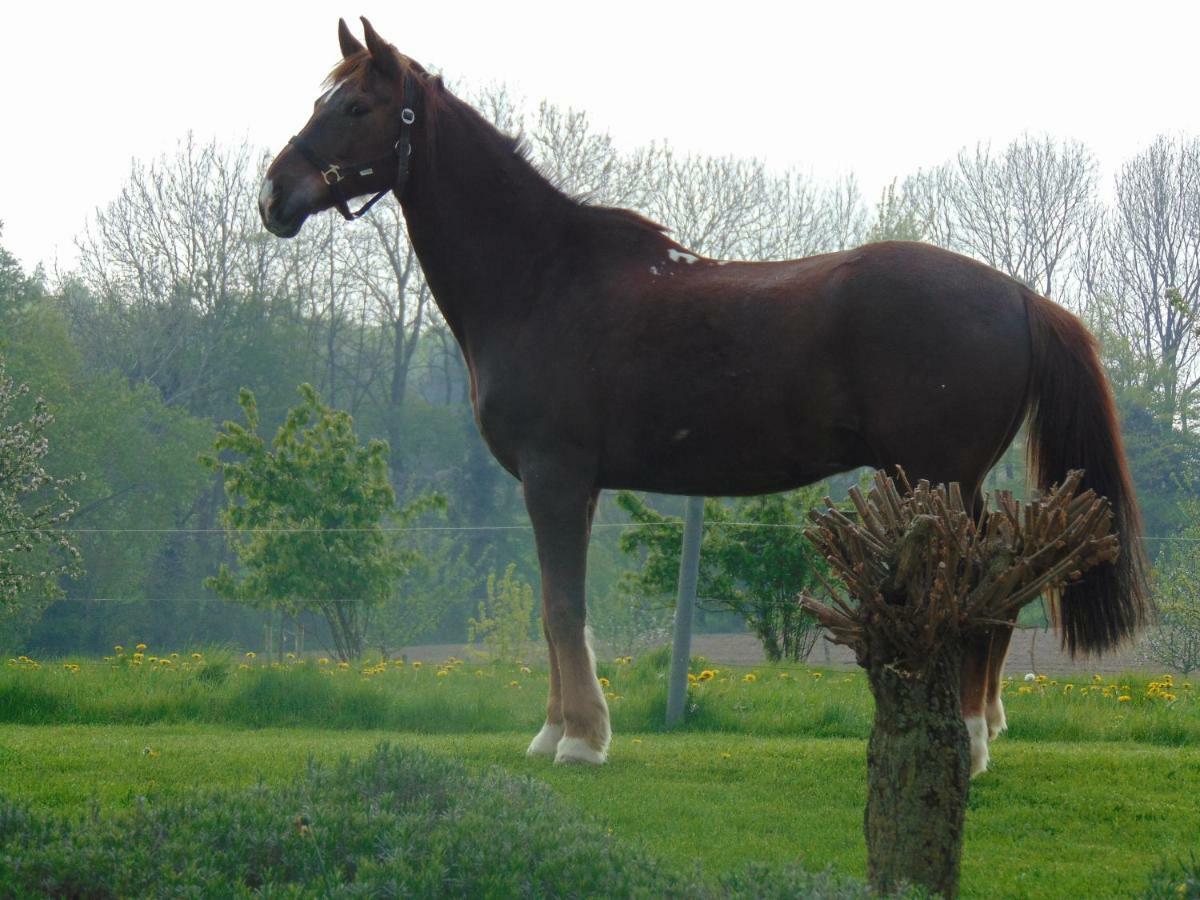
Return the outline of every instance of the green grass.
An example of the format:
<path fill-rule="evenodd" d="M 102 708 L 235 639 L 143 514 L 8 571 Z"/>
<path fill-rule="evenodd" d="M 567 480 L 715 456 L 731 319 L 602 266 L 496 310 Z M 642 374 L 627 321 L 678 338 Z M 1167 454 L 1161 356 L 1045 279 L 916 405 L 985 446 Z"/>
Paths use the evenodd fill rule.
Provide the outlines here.
<path fill-rule="evenodd" d="M 861 825 L 864 797 L 864 744 L 859 740 L 766 738 L 717 734 L 623 735 L 616 739 L 610 764 L 598 770 L 555 767 L 520 755 L 529 734 L 403 735 L 361 730 L 337 732 L 309 729 L 234 730 L 211 725 L 157 726 L 6 726 L 0 729 L 0 793 L 27 800 L 37 810 L 80 816 L 96 804 L 103 810 L 130 808 L 146 796 L 152 803 L 185 798 L 199 788 L 285 783 L 301 774 L 310 755 L 329 762 L 344 753 L 363 756 L 382 738 L 461 760 L 478 773 L 495 766 L 548 783 L 562 800 L 683 872 L 699 859 L 706 877 L 714 879 L 749 862 L 798 863 L 816 871 L 830 864 L 840 874 L 862 876 L 865 856 Z M 995 769 L 973 783 L 963 862 L 963 895 L 983 897 L 1123 897 L 1139 893 L 1160 863 L 1195 851 L 1200 828 L 1200 750 L 1096 742 L 1052 745 L 1002 739 L 995 744 Z"/>
<path fill-rule="evenodd" d="M 0 722 L 27 724 L 127 724 L 206 722 L 247 727 L 319 727 L 331 729 L 385 729 L 421 733 L 466 734 L 521 730 L 535 731 L 541 724 L 546 675 L 542 670 L 471 663 L 422 667 L 368 664 L 342 669 L 313 662 L 276 668 L 215 656 L 194 663 L 186 654 L 171 664 L 56 660 L 36 666 L 14 661 L 0 669 Z M 1192 684 L 1179 678 L 1169 690 L 1152 688 L 1156 681 L 1145 674 L 1093 682 L 1091 678 L 1008 685 L 1005 692 L 1012 738 L 1048 741 L 1123 741 L 1164 746 L 1200 746 L 1200 701 Z M 687 730 L 779 736 L 866 738 L 871 726 L 873 707 L 862 673 L 779 666 L 753 668 L 716 667 L 716 675 L 691 687 Z M 666 655 L 660 651 L 629 665 L 602 663 L 615 733 L 659 731 L 664 718 Z M 696 659 L 692 671 L 699 676 L 708 664 Z"/>
<path fill-rule="evenodd" d="M 78 817 L 93 807 L 118 812 L 149 803 L 184 801 L 200 787 L 244 788 L 259 781 L 283 785 L 303 771 L 309 755 L 330 761 L 344 752 L 361 758 L 383 737 L 467 763 L 477 773 L 494 766 L 547 783 L 563 801 L 684 873 L 698 860 L 707 879 L 726 875 L 748 862 L 791 863 L 860 877 L 863 873 L 864 744 L 873 706 L 862 674 L 797 667 L 715 668 L 697 659 L 685 730 L 662 732 L 665 654 L 652 654 L 630 665 L 602 664 L 616 734 L 610 764 L 599 770 L 563 769 L 523 758 L 522 749 L 541 723 L 546 674 L 516 666 L 456 665 L 335 667 L 315 663 L 274 668 L 211 652 L 198 661 L 184 655 L 169 663 L 110 661 L 11 662 L 0 671 L 0 791 L 29 801 L 37 811 Z M 1143 891 L 1153 870 L 1200 848 L 1200 703 L 1188 684 L 1137 675 L 1114 679 L 1010 683 L 1004 692 L 1012 731 L 993 745 L 993 770 L 973 783 L 963 866 L 964 895 L 993 897 L 1129 896 Z"/>

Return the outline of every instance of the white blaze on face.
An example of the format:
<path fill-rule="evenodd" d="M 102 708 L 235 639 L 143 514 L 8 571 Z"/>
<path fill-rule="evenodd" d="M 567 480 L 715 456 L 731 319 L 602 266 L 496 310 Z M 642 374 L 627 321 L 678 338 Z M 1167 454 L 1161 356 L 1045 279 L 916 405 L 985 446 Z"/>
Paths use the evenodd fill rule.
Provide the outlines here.
<path fill-rule="evenodd" d="M 345 80 L 335 84 L 318 99 L 317 104 L 322 106 L 328 104 L 337 91 L 345 84 Z"/>

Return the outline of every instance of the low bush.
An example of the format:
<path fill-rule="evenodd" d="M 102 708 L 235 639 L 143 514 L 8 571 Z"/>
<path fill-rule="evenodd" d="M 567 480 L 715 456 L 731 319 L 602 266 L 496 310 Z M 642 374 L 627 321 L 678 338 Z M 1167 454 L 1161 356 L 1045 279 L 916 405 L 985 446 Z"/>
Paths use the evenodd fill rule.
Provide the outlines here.
<path fill-rule="evenodd" d="M 861 882 L 790 868 L 749 867 L 710 885 L 695 872 L 677 872 L 558 801 L 544 784 L 494 771 L 482 776 L 471 776 L 460 764 L 385 743 L 364 759 L 324 767 L 311 762 L 306 773 L 286 785 L 207 793 L 157 802 L 141 799 L 131 807 L 106 815 L 96 810 L 72 819 L 41 816 L 21 806 L 0 799 L 0 896 L 44 895 L 101 898 L 124 896 L 313 896 L 532 897 L 575 896 L 644 897 L 866 898 Z"/>

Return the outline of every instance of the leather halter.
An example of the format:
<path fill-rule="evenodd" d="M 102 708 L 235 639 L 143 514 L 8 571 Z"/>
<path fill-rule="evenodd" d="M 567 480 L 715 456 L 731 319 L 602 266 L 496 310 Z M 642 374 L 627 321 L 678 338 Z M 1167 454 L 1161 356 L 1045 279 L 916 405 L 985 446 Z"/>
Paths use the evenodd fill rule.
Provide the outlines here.
<path fill-rule="evenodd" d="M 304 159 L 318 170 L 327 185 L 334 200 L 334 206 L 347 222 L 361 217 L 386 194 L 394 190 L 398 195 L 402 190 L 410 173 L 411 141 L 411 129 L 415 121 L 412 92 L 412 79 L 406 74 L 403 92 L 403 106 L 400 116 L 400 132 L 391 153 L 374 159 L 352 164 L 340 164 L 323 162 L 321 157 L 307 141 L 298 135 L 290 138 L 289 144 L 295 147 Z M 395 163 L 397 173 L 392 185 L 380 191 L 356 211 L 350 211 L 349 202 L 355 194 L 347 194 L 342 182 L 372 175 L 379 169 Z"/>

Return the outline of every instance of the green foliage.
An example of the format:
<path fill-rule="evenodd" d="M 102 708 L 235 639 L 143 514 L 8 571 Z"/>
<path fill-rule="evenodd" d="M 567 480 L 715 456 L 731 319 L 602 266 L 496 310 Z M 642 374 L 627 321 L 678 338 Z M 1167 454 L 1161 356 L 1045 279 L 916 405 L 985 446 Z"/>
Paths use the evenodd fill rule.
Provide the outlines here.
<path fill-rule="evenodd" d="M 27 385 L 18 385 L 7 375 L 4 363 L 0 358 L 0 636 L 8 619 L 29 617 L 24 605 L 33 602 L 33 597 L 50 598 L 59 594 L 58 578 L 78 574 L 78 551 L 60 530 L 77 508 L 77 503 L 67 494 L 75 479 L 56 478 L 46 470 L 44 462 L 49 446 L 47 431 L 54 421 L 43 398 L 35 398 L 27 418 L 17 410 L 29 391 Z"/>
<path fill-rule="evenodd" d="M 702 541 L 698 592 L 703 602 L 741 615 L 762 643 L 769 660 L 800 660 L 806 658 L 819 634 L 814 619 L 799 608 L 796 597 L 817 588 L 824 563 L 801 533 L 808 509 L 823 499 L 824 484 L 791 492 L 738 499 L 729 505 L 712 498 L 705 500 L 705 525 Z M 617 494 L 617 502 L 630 516 L 636 525 L 621 536 L 621 547 L 626 553 L 645 553 L 641 573 L 630 573 L 626 585 L 632 592 L 652 596 L 674 596 L 679 570 L 680 538 L 679 519 L 656 511 L 641 497 L 628 491 Z"/>
<path fill-rule="evenodd" d="M 1200 900 L 1200 860 L 1194 850 L 1186 860 L 1181 858 L 1175 861 L 1162 864 L 1152 875 L 1148 887 L 1142 895 L 1143 900 Z"/>
<path fill-rule="evenodd" d="M 926 239 L 926 227 L 915 204 L 905 194 L 903 190 L 897 188 L 897 183 L 894 178 L 882 191 L 876 206 L 875 220 L 867 235 L 868 242 L 893 240 L 908 241 L 921 241 Z"/>
<path fill-rule="evenodd" d="M 392 597 L 397 580 L 413 564 L 413 551 L 401 551 L 383 528 L 389 523 L 408 524 L 430 509 L 445 507 L 438 495 L 420 496 L 398 512 L 394 511 L 394 493 L 387 476 L 387 442 L 372 440 L 365 448 L 359 444 L 350 416 L 322 404 L 312 386 L 301 385 L 302 403 L 291 409 L 269 447 L 258 432 L 259 416 L 253 393 L 244 388 L 238 397 L 247 424 L 227 422 L 213 443 L 217 452 L 237 454 L 237 461 L 226 461 L 209 454 L 200 459 L 223 476 L 230 503 L 220 515 L 241 567 L 237 574 L 226 565 L 205 583 L 225 599 L 282 610 L 291 616 L 305 609 L 319 610 L 329 625 L 338 657 L 346 661 L 361 657 L 374 611 Z"/>
<path fill-rule="evenodd" d="M 482 642 L 486 652 L 493 660 L 506 663 L 519 663 L 528 658 L 532 636 L 532 613 L 534 605 L 534 595 L 532 586 L 516 575 L 516 563 L 510 563 L 499 580 L 493 572 L 487 579 L 487 600 L 479 604 L 478 617 L 468 619 L 468 643 Z"/>
<path fill-rule="evenodd" d="M 871 894 L 856 880 L 789 867 L 750 865 L 710 883 L 693 866 L 670 866 L 564 803 L 544 784 L 497 770 L 474 776 L 462 765 L 413 748 L 382 744 L 360 761 L 344 757 L 331 767 L 311 760 L 302 776 L 283 783 L 228 790 L 201 790 L 178 797 L 146 799 L 129 809 L 82 818 L 51 818 L 12 801 L 0 802 L 0 892 L 6 895 L 107 896 L 296 896 L 547 897 L 570 896 L 713 898 L 796 898 L 814 900 L 864 900 Z"/>
<path fill-rule="evenodd" d="M 1182 516 L 1189 523 L 1161 553 L 1156 565 L 1155 590 L 1158 617 L 1143 636 L 1141 648 L 1144 656 L 1158 664 L 1178 671 L 1186 677 L 1200 668 L 1200 501 L 1192 500 L 1184 505 Z"/>

